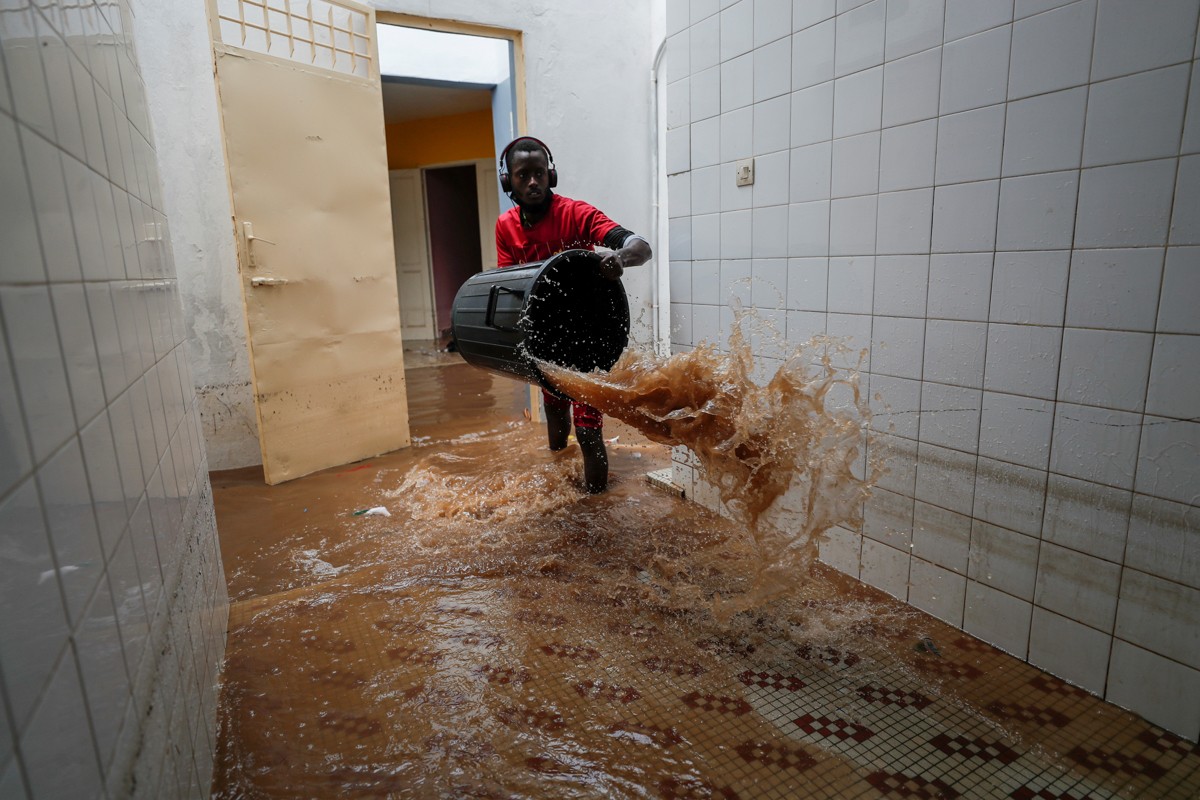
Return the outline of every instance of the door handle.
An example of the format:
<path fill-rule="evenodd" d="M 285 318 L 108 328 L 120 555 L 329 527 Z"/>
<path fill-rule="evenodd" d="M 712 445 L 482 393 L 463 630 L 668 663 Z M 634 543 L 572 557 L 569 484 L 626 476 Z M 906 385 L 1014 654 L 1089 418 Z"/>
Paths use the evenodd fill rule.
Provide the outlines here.
<path fill-rule="evenodd" d="M 254 241 L 261 241 L 268 244 L 277 244 L 274 242 L 254 235 L 253 231 L 252 222 L 243 222 L 244 235 L 246 240 L 247 258 L 248 265 L 251 269 L 257 267 L 257 262 L 255 254 Z"/>
<path fill-rule="evenodd" d="M 264 277 L 253 277 L 251 280 L 252 287 L 271 286 L 276 286 L 288 283 L 288 280 L 284 278 Z"/>

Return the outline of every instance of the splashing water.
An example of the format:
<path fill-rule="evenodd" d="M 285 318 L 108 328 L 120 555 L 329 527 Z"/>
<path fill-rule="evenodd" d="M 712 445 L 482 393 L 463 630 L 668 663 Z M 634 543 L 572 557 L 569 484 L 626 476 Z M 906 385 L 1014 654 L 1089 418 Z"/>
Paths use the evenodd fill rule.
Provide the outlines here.
<path fill-rule="evenodd" d="M 749 529 L 761 555 L 751 591 L 735 601 L 718 601 L 713 609 L 721 619 L 784 593 L 814 558 L 822 535 L 836 525 L 854 526 L 860 521 L 862 504 L 882 469 L 878 463 L 856 475 L 862 463 L 870 413 L 855 371 L 843 372 L 834 367 L 831 353 L 846 351 L 842 343 L 822 337 L 797 347 L 764 385 L 754 382 L 755 360 L 743 329 L 752 314 L 739 310 L 726 355 L 708 343 L 667 358 L 628 348 L 609 372 L 580 373 L 540 361 L 539 368 L 561 391 L 631 425 L 657 443 L 686 446 L 698 458 L 708 482 L 715 487 L 725 508 Z"/>

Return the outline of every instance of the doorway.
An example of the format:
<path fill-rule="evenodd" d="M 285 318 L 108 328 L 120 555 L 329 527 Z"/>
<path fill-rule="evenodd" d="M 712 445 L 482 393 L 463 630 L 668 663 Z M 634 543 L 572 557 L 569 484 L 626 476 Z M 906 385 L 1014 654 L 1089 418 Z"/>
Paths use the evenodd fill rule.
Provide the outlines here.
<path fill-rule="evenodd" d="M 475 165 L 428 169 L 424 171 L 430 257 L 433 279 L 435 329 L 441 338 L 447 337 L 450 329 L 452 304 L 457 291 L 468 278 L 482 269 L 482 249 L 480 239 L 480 221 Z"/>

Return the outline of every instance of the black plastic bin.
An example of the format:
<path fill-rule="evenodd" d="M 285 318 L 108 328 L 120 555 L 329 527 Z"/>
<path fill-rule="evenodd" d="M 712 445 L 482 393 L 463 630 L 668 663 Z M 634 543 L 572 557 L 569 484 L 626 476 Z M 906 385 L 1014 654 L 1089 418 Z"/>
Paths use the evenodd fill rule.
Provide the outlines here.
<path fill-rule="evenodd" d="M 603 278 L 599 271 L 600 255 L 586 250 L 567 250 L 541 262 L 482 272 L 471 277 L 458 291 L 452 309 L 452 326 L 456 347 L 467 364 L 539 385 L 561 396 L 537 369 L 534 358 L 584 372 L 610 369 L 627 346 L 631 315 L 622 282 Z"/>

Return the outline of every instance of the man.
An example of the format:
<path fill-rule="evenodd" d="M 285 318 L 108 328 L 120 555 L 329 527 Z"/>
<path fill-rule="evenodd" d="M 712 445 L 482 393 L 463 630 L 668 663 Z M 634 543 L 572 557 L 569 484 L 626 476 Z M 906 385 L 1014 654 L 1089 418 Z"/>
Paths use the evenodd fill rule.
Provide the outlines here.
<path fill-rule="evenodd" d="M 499 164 L 501 187 L 517 205 L 500 216 L 496 224 L 496 242 L 499 267 L 542 261 L 563 250 L 572 249 L 594 250 L 596 244 L 610 249 L 600 262 L 600 273 L 607 279 L 618 280 L 626 267 L 640 266 L 653 256 L 648 241 L 620 226 L 590 204 L 555 194 L 552 190 L 558 183 L 550 148 L 534 137 L 518 137 L 501 152 Z M 601 493 L 607 488 L 608 461 L 603 439 L 601 413 L 590 405 L 561 399 L 543 390 L 550 450 L 557 451 L 566 447 L 573 414 L 577 440 L 583 456 L 585 489 L 591 493 Z"/>

